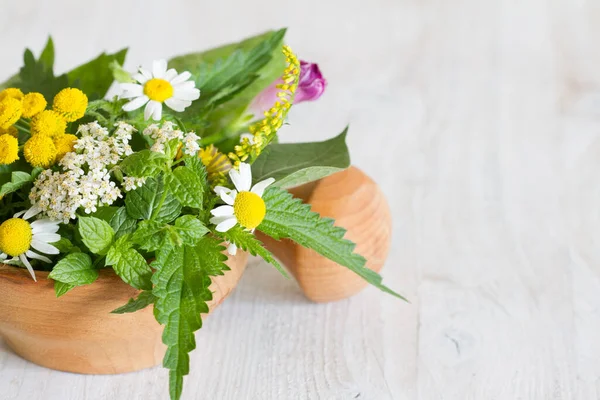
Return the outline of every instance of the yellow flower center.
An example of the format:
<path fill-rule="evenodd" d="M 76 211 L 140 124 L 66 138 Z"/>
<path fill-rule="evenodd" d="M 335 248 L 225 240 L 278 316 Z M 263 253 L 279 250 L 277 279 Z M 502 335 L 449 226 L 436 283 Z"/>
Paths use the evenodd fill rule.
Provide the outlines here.
<path fill-rule="evenodd" d="M 26 142 L 23 148 L 23 153 L 28 163 L 34 167 L 48 168 L 54 164 L 57 156 L 57 151 L 52 139 L 50 137 L 43 135 L 34 135 Z"/>
<path fill-rule="evenodd" d="M 20 218 L 13 218 L 3 222 L 0 226 L 0 250 L 5 253 L 13 257 L 19 256 L 29 250 L 32 239 L 32 228 L 28 222 Z"/>
<path fill-rule="evenodd" d="M 82 91 L 76 88 L 65 88 L 56 95 L 53 101 L 53 110 L 60 114 L 67 122 L 73 122 L 83 117 L 88 105 L 88 98 Z"/>
<path fill-rule="evenodd" d="M 20 89 L 16 88 L 9 88 L 2 90 L 0 93 L 0 101 L 1 101 L 8 97 L 13 98 L 18 100 L 22 100 L 24 96 L 23 92 Z"/>
<path fill-rule="evenodd" d="M 266 212 L 266 206 L 264 200 L 255 193 L 247 191 L 241 191 L 236 197 L 234 204 L 234 213 L 240 225 L 248 229 L 254 229 L 261 223 L 265 216 Z"/>
<path fill-rule="evenodd" d="M 15 161 L 19 159 L 18 154 L 18 140 L 10 134 L 4 134 L 0 136 L 0 164 L 11 164 Z"/>
<path fill-rule="evenodd" d="M 77 136 L 70 134 L 64 134 L 54 138 L 54 144 L 56 148 L 56 162 L 60 161 L 64 156 L 66 154 L 75 150 L 74 147 L 75 143 L 78 139 Z"/>
<path fill-rule="evenodd" d="M 43 111 L 46 107 L 47 103 L 43 95 L 39 93 L 33 92 L 26 94 L 23 98 L 23 111 L 22 116 L 26 118 L 30 118 Z"/>
<path fill-rule="evenodd" d="M 163 79 L 158 78 L 154 78 L 147 81 L 144 86 L 144 94 L 148 96 L 152 100 L 162 102 L 172 97 L 174 90 L 172 85 L 167 81 Z"/>
<path fill-rule="evenodd" d="M 52 137 L 60 136 L 65 133 L 66 127 L 66 122 L 62 116 L 56 112 L 51 110 L 45 110 L 36 115 L 32 120 L 30 126 L 32 135 L 42 135 Z"/>
<path fill-rule="evenodd" d="M 7 97 L 0 101 L 0 127 L 4 129 L 8 129 L 12 125 L 21 117 L 22 111 L 22 101 L 11 97 Z"/>

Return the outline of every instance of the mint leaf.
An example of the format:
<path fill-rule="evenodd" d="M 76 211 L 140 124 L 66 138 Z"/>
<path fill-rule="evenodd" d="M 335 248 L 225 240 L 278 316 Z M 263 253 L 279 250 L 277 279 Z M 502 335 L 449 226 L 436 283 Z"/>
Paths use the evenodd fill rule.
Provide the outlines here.
<path fill-rule="evenodd" d="M 33 181 L 33 177 L 29 174 L 25 172 L 19 171 L 13 171 L 11 174 L 11 181 L 4 184 L 0 187 L 0 198 L 10 193 L 14 192 L 18 190 L 27 184 Z"/>
<path fill-rule="evenodd" d="M 114 231 L 110 225 L 106 221 L 93 217 L 79 217 L 77 227 L 84 243 L 93 254 L 105 255 L 114 238 Z"/>
<path fill-rule="evenodd" d="M 154 178 L 148 178 L 143 186 L 134 190 L 129 192 L 125 199 L 125 205 L 127 210 L 127 214 L 132 218 L 137 219 L 153 220 L 159 222 L 169 222 L 176 218 L 181 212 L 181 205 L 165 186 L 161 176 Z"/>
<path fill-rule="evenodd" d="M 164 170 L 166 165 L 167 159 L 164 154 L 145 149 L 130 155 L 123 160 L 120 165 L 121 169 L 126 175 L 134 177 L 154 177 Z"/>
<path fill-rule="evenodd" d="M 55 293 L 56 297 L 58 298 L 65 294 L 76 286 L 71 284 L 55 281 L 54 285 Z"/>
<path fill-rule="evenodd" d="M 259 256 L 272 265 L 281 273 L 286 277 L 290 277 L 284 269 L 274 257 L 253 234 L 244 229 L 239 226 L 235 226 L 226 232 L 222 233 L 218 233 L 227 241 L 235 244 L 237 247 L 247 251 L 254 256 Z"/>
<path fill-rule="evenodd" d="M 365 267 L 366 261 L 363 257 L 354 252 L 355 244 L 343 238 L 346 232 L 343 228 L 334 226 L 331 218 L 321 218 L 319 214 L 311 211 L 310 205 L 304 204 L 298 199 L 293 198 L 287 191 L 277 187 L 269 187 L 263 196 L 267 210 L 265 218 L 257 229 L 275 239 L 288 238 L 305 247 L 310 248 L 325 257 L 351 270 L 374 286 L 387 293 L 405 300 L 402 296 L 382 284 L 382 277 L 377 273 Z"/>
<path fill-rule="evenodd" d="M 191 246 L 196 245 L 199 240 L 210 231 L 200 220 L 195 217 L 191 215 L 184 215 L 176 220 L 175 223 L 174 229 L 178 234 L 184 244 L 191 245 Z"/>
<path fill-rule="evenodd" d="M 64 237 L 60 237 L 62 238 L 58 241 L 51 244 L 58 249 L 61 254 L 76 253 L 81 252 L 81 251 L 78 246 L 74 246 L 70 240 Z"/>
<path fill-rule="evenodd" d="M 129 240 L 128 235 L 120 237 L 113 246 L 111 246 L 106 257 L 105 266 L 112 266 L 117 275 L 119 275 L 123 281 L 138 289 L 151 290 L 152 286 L 151 279 L 152 271 L 144 257 L 139 252 L 132 248 L 132 244 Z"/>
<path fill-rule="evenodd" d="M 123 49 L 118 52 L 113 54 L 109 54 L 103 53 L 93 60 L 81 65 L 67 73 L 67 77 L 69 82 L 72 87 L 78 87 L 92 99 L 104 97 L 113 81 L 112 72 L 109 67 L 112 62 L 116 62 L 123 64 L 128 49 Z"/>
<path fill-rule="evenodd" d="M 193 172 L 189 167 L 181 166 L 173 170 L 172 173 L 167 174 L 165 180 L 171 192 L 183 206 L 202 209 L 203 195 L 204 186 L 198 175 Z"/>
<path fill-rule="evenodd" d="M 97 211 L 89 215 L 96 218 L 98 218 L 107 222 L 111 222 L 110 221 L 118 210 L 119 209 L 118 207 L 110 206 L 101 206 L 103 207 L 98 207 Z"/>
<path fill-rule="evenodd" d="M 128 303 L 110 312 L 116 314 L 122 314 L 135 312 L 145 308 L 150 305 L 154 303 L 156 298 L 151 291 L 142 291 L 136 299 L 129 299 Z"/>
<path fill-rule="evenodd" d="M 115 213 L 112 217 L 109 222 L 111 226 L 115 232 L 115 240 L 126 234 L 134 232 L 137 226 L 137 220 L 130 217 L 128 215 L 125 207 L 120 207 Z"/>
<path fill-rule="evenodd" d="M 157 252 L 156 259 L 152 264 L 156 271 L 151 280 L 154 284 L 153 293 L 156 297 L 154 310 L 157 321 L 164 325 L 163 342 L 168 347 L 163 362 L 163 366 L 169 369 L 170 383 L 170 394 L 172 399 L 179 399 L 181 395 L 183 382 L 183 376 L 189 374 L 189 352 L 196 348 L 194 332 L 202 327 L 201 314 L 209 312 L 206 302 L 212 299 L 212 294 L 209 289 L 211 280 L 204 270 L 203 265 L 207 260 L 199 256 L 195 249 L 189 246 L 165 246 Z M 216 256 L 212 254 L 208 259 L 212 259 Z"/>
<path fill-rule="evenodd" d="M 59 282 L 76 286 L 93 283 L 98 278 L 98 271 L 93 268 L 90 256 L 84 253 L 73 253 L 66 256 L 58 262 L 48 276 L 49 278 Z"/>
<path fill-rule="evenodd" d="M 275 178 L 275 186 L 286 188 L 297 186 L 320 179 L 349 167 L 350 159 L 347 146 L 345 142 L 348 129 L 347 127 L 341 134 L 331 139 L 321 142 L 285 144 L 271 144 L 265 152 L 260 155 L 252 165 L 252 169 L 254 181 L 258 182 L 268 178 Z"/>
<path fill-rule="evenodd" d="M 136 244 L 142 249 L 148 251 L 155 251 L 162 247 L 167 237 L 167 233 L 168 226 L 155 221 L 145 220 L 140 222 L 137 229 L 133 234 L 131 241 Z"/>

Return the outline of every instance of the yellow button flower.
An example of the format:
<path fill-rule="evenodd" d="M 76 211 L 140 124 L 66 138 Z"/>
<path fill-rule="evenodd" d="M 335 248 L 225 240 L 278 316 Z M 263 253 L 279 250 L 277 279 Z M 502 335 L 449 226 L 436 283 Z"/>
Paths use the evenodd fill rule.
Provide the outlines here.
<path fill-rule="evenodd" d="M 7 129 L 11 126 L 18 121 L 21 116 L 22 112 L 22 103 L 21 101 L 11 97 L 6 97 L 0 101 L 0 128 Z"/>
<path fill-rule="evenodd" d="M 53 110 L 60 114 L 68 122 L 76 121 L 84 116 L 88 103 L 88 98 L 82 91 L 76 88 L 67 88 L 60 91 L 55 97 L 53 101 Z"/>
<path fill-rule="evenodd" d="M 16 127 L 15 126 L 11 126 L 6 129 L 2 128 L 0 128 L 0 135 L 8 134 L 16 138 L 18 138 L 18 131 Z"/>
<path fill-rule="evenodd" d="M 57 151 L 52 139 L 50 137 L 43 135 L 34 135 L 26 142 L 23 149 L 23 153 L 28 163 L 34 167 L 38 167 L 47 168 L 54 164 L 57 155 Z"/>
<path fill-rule="evenodd" d="M 4 134 L 0 136 L 0 164 L 11 164 L 15 161 L 19 159 L 18 154 L 18 140 L 10 134 Z"/>
<path fill-rule="evenodd" d="M 47 105 L 47 101 L 41 93 L 33 92 L 25 95 L 22 100 L 23 104 L 23 109 L 22 116 L 26 118 L 30 118 L 41 112 L 45 109 Z"/>
<path fill-rule="evenodd" d="M 1 101 L 7 98 L 13 98 L 18 100 L 22 100 L 24 96 L 23 92 L 20 89 L 16 88 L 9 88 L 2 90 L 0 93 L 0 101 Z"/>
<path fill-rule="evenodd" d="M 64 156 L 66 154 L 75 150 L 74 147 L 75 143 L 78 139 L 77 136 L 70 134 L 65 134 L 54 138 L 54 144 L 56 148 L 56 162 L 60 161 Z"/>
<path fill-rule="evenodd" d="M 24 253 L 30 248 L 33 234 L 32 233 L 32 228 L 28 222 L 20 218 L 12 218 L 0 224 L 0 249 L 8 255 L 14 257 Z"/>
<path fill-rule="evenodd" d="M 45 110 L 36 115 L 32 120 L 30 126 L 32 136 L 33 135 L 42 135 L 52 137 L 60 136 L 65 133 L 66 127 L 66 123 L 62 116 L 53 110 Z"/>

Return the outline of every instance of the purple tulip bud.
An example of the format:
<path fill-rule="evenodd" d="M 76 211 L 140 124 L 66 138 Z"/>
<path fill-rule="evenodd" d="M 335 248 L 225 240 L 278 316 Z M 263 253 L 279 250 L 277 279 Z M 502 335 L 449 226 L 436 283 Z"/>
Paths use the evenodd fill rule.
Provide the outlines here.
<path fill-rule="evenodd" d="M 326 88 L 327 82 L 323 76 L 317 64 L 304 61 L 300 61 L 300 74 L 298 86 L 294 99 L 294 105 L 306 101 L 314 101 L 321 97 Z M 282 83 L 281 79 L 278 79 L 255 98 L 250 106 L 250 110 L 253 114 L 262 116 L 263 112 L 269 110 L 279 99 L 276 94 L 280 91 L 275 85 Z"/>

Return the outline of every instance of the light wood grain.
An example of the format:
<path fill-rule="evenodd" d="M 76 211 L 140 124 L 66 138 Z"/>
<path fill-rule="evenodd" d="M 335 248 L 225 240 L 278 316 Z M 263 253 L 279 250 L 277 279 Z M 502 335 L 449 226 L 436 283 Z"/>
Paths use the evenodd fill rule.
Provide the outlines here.
<path fill-rule="evenodd" d="M 128 66 L 233 40 L 269 28 L 288 26 L 288 42 L 301 58 L 318 61 L 330 84 L 320 102 L 295 106 L 281 135 L 281 141 L 310 141 L 335 136 L 350 122 L 348 140 L 353 163 L 378 183 L 389 201 L 393 222 L 392 247 L 382 274 L 388 285 L 408 295 L 410 306 L 368 288 L 349 300 L 317 305 L 306 300 L 298 286 L 261 262 L 253 259 L 234 294 L 211 316 L 197 337 L 199 350 L 192 354 L 191 375 L 187 378 L 183 399 L 424 400 L 592 400 L 600 398 L 600 211 L 600 50 L 600 2 L 592 0 L 351 0 L 285 2 L 266 0 L 218 2 L 115 0 L 82 3 L 70 0 L 17 2 L 0 0 L 1 76 L 7 76 L 19 68 L 24 45 L 39 51 L 49 31 L 56 41 L 58 70 L 63 71 L 105 50 L 130 46 Z M 0 399 L 49 400 L 166 399 L 167 373 L 159 368 L 117 376 L 83 376 L 50 371 L 22 360 L 0 343 Z"/>

